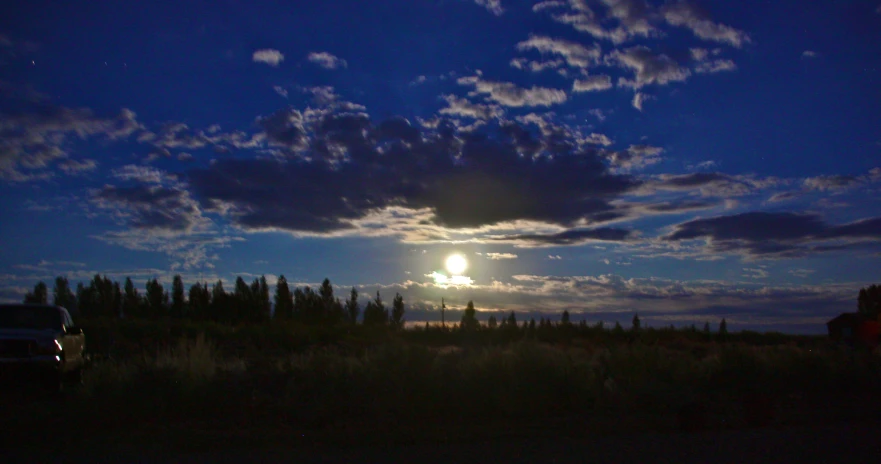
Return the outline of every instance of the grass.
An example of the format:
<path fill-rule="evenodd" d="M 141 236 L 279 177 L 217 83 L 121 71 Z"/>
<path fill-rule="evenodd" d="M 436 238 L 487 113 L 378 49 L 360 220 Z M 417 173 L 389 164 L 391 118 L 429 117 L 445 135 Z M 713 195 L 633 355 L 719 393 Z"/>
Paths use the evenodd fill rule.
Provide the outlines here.
<path fill-rule="evenodd" d="M 722 343 L 672 338 L 662 343 L 661 337 L 611 340 L 600 337 L 575 337 L 562 344 L 547 344 L 526 336 L 512 342 L 457 340 L 460 344 L 445 344 L 444 334 L 431 333 L 432 343 L 417 344 L 418 331 L 394 334 L 382 331 L 290 332 L 286 341 L 283 329 L 269 327 L 262 338 L 257 329 L 240 333 L 219 326 L 200 333 L 195 327 L 159 328 L 146 324 L 123 329 L 144 334 L 153 331 L 164 337 L 121 354 L 96 358 L 82 387 L 65 395 L 60 415 L 56 403 L 37 400 L 4 402 L 7 413 L 22 419 L 10 436 L 27 437 L 51 424 L 68 429 L 83 440 L 141 440 L 146 436 L 178 436 L 172 441 L 183 447 L 224 440 L 248 443 L 298 443 L 297 435 L 335 444 L 430 439 L 460 439 L 524 430 L 530 424 L 563 423 L 566 429 L 609 433 L 616 430 L 673 429 L 677 410 L 690 403 L 706 404 L 715 421 L 709 427 L 743 427 L 744 395 L 760 393 L 773 401 L 778 423 L 814 420 L 836 412 L 830 406 L 868 409 L 847 401 L 874 394 L 881 385 L 881 360 L 878 356 L 815 344 L 752 345 L 738 341 Z"/>

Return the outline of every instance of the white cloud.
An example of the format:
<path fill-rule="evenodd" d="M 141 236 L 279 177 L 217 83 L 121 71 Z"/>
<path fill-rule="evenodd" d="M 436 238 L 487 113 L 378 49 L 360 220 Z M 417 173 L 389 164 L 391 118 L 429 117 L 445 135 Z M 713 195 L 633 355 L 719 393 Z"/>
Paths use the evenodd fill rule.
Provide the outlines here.
<path fill-rule="evenodd" d="M 693 170 L 699 170 L 712 169 L 717 166 L 717 162 L 713 160 L 703 161 L 698 163 L 694 165 L 688 165 L 686 169 Z"/>
<path fill-rule="evenodd" d="M 553 54 L 561 56 L 570 66 L 578 68 L 585 68 L 596 62 L 600 57 L 602 53 L 601 48 L 596 43 L 592 48 L 588 48 L 578 43 L 560 39 L 555 39 L 544 36 L 532 35 L 528 40 L 518 43 L 516 47 L 518 51 L 523 51 L 533 49 L 543 54 Z"/>
<path fill-rule="evenodd" d="M 563 258 L 559 255 L 548 255 L 548 259 L 553 260 L 562 260 Z"/>
<path fill-rule="evenodd" d="M 815 58 L 819 55 L 817 53 L 811 50 L 806 50 L 802 52 L 802 58 L 808 59 L 813 58 Z"/>
<path fill-rule="evenodd" d="M 646 85 L 652 84 L 665 85 L 672 82 L 685 81 L 691 73 L 687 68 L 682 67 L 665 54 L 656 55 L 648 48 L 644 46 L 636 46 L 623 50 L 616 50 L 608 55 L 608 60 L 622 67 L 632 69 L 635 74 L 633 81 L 620 77 L 618 85 L 638 89 Z"/>
<path fill-rule="evenodd" d="M 699 64 L 695 67 L 695 71 L 702 74 L 709 73 L 714 73 L 728 71 L 733 71 L 737 69 L 736 64 L 731 60 L 715 60 L 713 61 L 707 61 Z"/>
<path fill-rule="evenodd" d="M 794 276 L 802 278 L 806 278 L 810 276 L 812 274 L 816 272 L 815 270 L 807 269 L 795 269 L 787 271 Z"/>
<path fill-rule="evenodd" d="M 693 6 L 684 2 L 666 4 L 662 9 L 665 20 L 672 25 L 689 29 L 698 37 L 705 40 L 726 43 L 739 49 L 744 43 L 750 43 L 750 37 L 744 32 L 729 26 L 714 22 L 704 16 Z"/>
<path fill-rule="evenodd" d="M 510 253 L 486 253 L 485 255 L 488 259 L 493 260 L 500 260 L 517 259 L 519 255 Z"/>
<path fill-rule="evenodd" d="M 632 106 L 639 111 L 643 111 L 644 102 L 648 100 L 654 98 L 650 96 L 642 93 L 637 92 L 634 96 L 632 102 Z"/>
<path fill-rule="evenodd" d="M 744 271 L 749 274 L 743 274 L 743 278 L 744 277 L 755 279 L 764 279 L 770 276 L 767 270 L 760 268 L 743 268 Z"/>
<path fill-rule="evenodd" d="M 460 77 L 457 81 L 460 85 L 472 85 L 475 89 L 470 95 L 486 94 L 488 98 L 502 105 L 510 107 L 537 106 L 549 106 L 567 101 L 566 92 L 561 90 L 541 87 L 522 88 L 512 83 L 481 80 L 480 76 Z"/>
<path fill-rule="evenodd" d="M 503 15 L 504 11 L 501 5 L 501 0 L 474 0 L 476 4 L 485 8 L 490 12 L 497 16 Z"/>
<path fill-rule="evenodd" d="M 69 159 L 59 164 L 58 167 L 68 175 L 77 175 L 96 170 L 98 165 L 97 161 L 93 159 L 85 159 L 81 161 Z"/>
<path fill-rule="evenodd" d="M 440 114 L 463 117 L 467 117 L 480 120 L 490 119 L 495 117 L 503 111 L 496 105 L 476 104 L 464 98 L 460 98 L 453 95 L 446 95 L 441 97 L 446 101 L 448 106 L 439 110 Z"/>
<path fill-rule="evenodd" d="M 583 79 L 575 80 L 573 83 L 572 92 L 582 92 L 601 91 L 609 89 L 612 87 L 611 77 L 607 75 L 595 75 L 593 76 L 589 76 Z"/>
<path fill-rule="evenodd" d="M 548 0 L 535 4 L 532 8 L 533 12 L 539 12 L 548 9 L 564 7 L 566 4 L 565 2 L 556 0 Z"/>
<path fill-rule="evenodd" d="M 596 133 L 592 133 L 588 136 L 580 140 L 581 143 L 586 143 L 596 145 L 608 146 L 613 143 L 611 139 L 607 136 L 603 134 Z"/>
<path fill-rule="evenodd" d="M 704 61 L 709 55 L 709 51 L 704 48 L 691 48 L 690 51 L 693 60 L 700 62 Z"/>
<path fill-rule="evenodd" d="M 548 69 L 557 69 L 564 65 L 564 60 L 538 61 L 533 61 L 523 58 L 516 58 L 511 60 L 509 64 L 516 69 L 527 70 L 534 72 L 541 72 Z M 558 69 L 561 73 L 565 72 L 565 69 Z"/>
<path fill-rule="evenodd" d="M 271 66 L 276 67 L 282 62 L 284 61 L 284 55 L 280 51 L 273 49 L 262 49 L 254 52 L 251 59 L 255 62 L 264 63 Z"/>
<path fill-rule="evenodd" d="M 328 69 L 346 68 L 347 64 L 346 60 L 337 57 L 327 52 L 313 52 L 308 55 L 308 60 L 313 63 L 317 64 L 323 68 Z"/>
<path fill-rule="evenodd" d="M 597 109 L 593 109 L 589 110 L 589 114 L 590 114 L 596 117 L 600 122 L 604 121 L 608 117 L 607 116 L 603 111 L 603 110 L 596 108 Z"/>
<path fill-rule="evenodd" d="M 606 152 L 606 155 L 613 166 L 623 171 L 627 171 L 644 168 L 651 165 L 659 163 L 661 159 L 660 155 L 665 151 L 662 148 L 645 145 L 630 145 L 627 150 Z"/>
<path fill-rule="evenodd" d="M 284 98 L 288 98 L 288 91 L 282 87 L 280 86 L 273 86 L 273 90 L 278 94 Z"/>

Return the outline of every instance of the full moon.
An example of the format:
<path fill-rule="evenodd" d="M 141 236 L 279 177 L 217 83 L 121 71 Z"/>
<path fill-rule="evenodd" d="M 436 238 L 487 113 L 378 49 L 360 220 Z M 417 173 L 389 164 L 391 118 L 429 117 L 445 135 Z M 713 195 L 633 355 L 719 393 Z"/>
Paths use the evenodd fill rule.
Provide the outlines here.
<path fill-rule="evenodd" d="M 446 260 L 445 265 L 447 270 L 453 275 L 461 275 L 467 268 L 468 264 L 466 260 L 463 256 L 458 254 L 454 254 L 449 256 Z"/>

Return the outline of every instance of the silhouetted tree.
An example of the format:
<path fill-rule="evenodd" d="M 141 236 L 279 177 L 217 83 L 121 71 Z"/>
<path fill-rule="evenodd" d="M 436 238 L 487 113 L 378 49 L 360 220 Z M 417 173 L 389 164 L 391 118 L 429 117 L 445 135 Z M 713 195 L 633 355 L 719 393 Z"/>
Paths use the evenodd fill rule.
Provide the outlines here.
<path fill-rule="evenodd" d="M 498 324 L 497 320 L 495 316 L 496 315 L 490 315 L 487 324 L 488 328 L 493 329 L 497 328 Z"/>
<path fill-rule="evenodd" d="M 168 295 L 163 286 L 159 283 L 158 279 L 155 278 L 147 281 L 145 294 L 149 317 L 160 318 L 166 316 L 168 313 Z"/>
<path fill-rule="evenodd" d="M 460 324 L 460 328 L 463 330 L 470 331 L 477 330 L 479 327 L 479 323 L 476 317 L 476 311 L 474 307 L 473 301 L 469 301 L 466 306 L 466 308 L 463 313 Z"/>
<path fill-rule="evenodd" d="M 213 286 L 211 294 L 211 304 L 209 312 L 210 313 L 209 317 L 211 320 L 225 322 L 229 323 L 233 322 L 230 311 L 231 296 L 225 291 L 221 280 L 218 280 Z"/>
<path fill-rule="evenodd" d="M 618 334 L 622 333 L 624 332 L 623 328 L 620 323 L 616 321 L 615 325 L 613 328 L 613 333 Z"/>
<path fill-rule="evenodd" d="M 74 295 L 70 288 L 68 278 L 60 276 L 55 279 L 55 285 L 53 291 L 53 305 L 64 307 L 70 311 L 76 310 L 76 300 Z"/>
<path fill-rule="evenodd" d="M 368 303 L 364 311 L 364 325 L 387 325 L 389 318 L 388 310 L 385 308 L 380 295 L 377 291 L 376 298 Z"/>
<path fill-rule="evenodd" d="M 188 317 L 198 320 L 205 320 L 209 318 L 209 310 L 211 303 L 211 293 L 208 288 L 207 283 L 203 284 L 197 283 L 191 286 L 189 291 L 188 312 L 187 311 Z"/>
<path fill-rule="evenodd" d="M 400 330 L 404 328 L 404 315 L 405 311 L 403 299 L 401 295 L 396 293 L 396 295 L 393 300 L 390 324 L 392 328 Z"/>
<path fill-rule="evenodd" d="M 727 327 L 727 323 L 725 318 L 722 318 L 722 319 L 719 325 L 719 335 L 722 336 L 726 336 L 728 332 Z"/>
<path fill-rule="evenodd" d="M 360 313 L 360 309 L 358 301 L 358 293 L 354 286 L 351 290 L 349 299 L 346 302 L 345 308 L 347 313 L 348 321 L 353 324 L 357 323 Z"/>
<path fill-rule="evenodd" d="M 274 319 L 276 320 L 285 321 L 293 319 L 293 296 L 291 292 L 286 279 L 284 275 L 281 275 L 278 280 L 276 287 L 276 291 L 274 299 L 275 306 Z"/>
<path fill-rule="evenodd" d="M 93 304 L 92 299 L 92 290 L 84 285 L 81 281 L 77 285 L 76 297 L 77 303 L 77 311 L 82 315 L 91 315 Z"/>
<path fill-rule="evenodd" d="M 143 303 L 140 296 L 131 279 L 128 276 L 125 281 L 123 291 L 124 291 L 122 305 L 122 312 L 125 317 L 132 317 L 143 316 Z"/>
<path fill-rule="evenodd" d="M 866 288 L 861 288 L 858 294 L 858 312 L 865 317 L 872 319 L 877 319 L 881 313 L 881 286 L 873 284 Z"/>
<path fill-rule="evenodd" d="M 259 322 L 264 323 L 269 321 L 271 316 L 272 307 L 270 299 L 270 293 L 268 284 L 265 276 L 261 276 L 259 280 L 259 287 L 257 295 L 257 299 Z"/>
<path fill-rule="evenodd" d="M 25 295 L 24 300 L 24 304 L 41 304 L 43 305 L 48 304 L 48 288 L 44 282 L 40 281 L 35 286 L 33 292 L 29 292 Z"/>
<path fill-rule="evenodd" d="M 247 319 L 253 309 L 252 292 L 251 287 L 246 283 L 242 277 L 237 276 L 232 296 L 233 305 L 230 309 L 230 316 L 233 323 L 239 323 Z"/>
<path fill-rule="evenodd" d="M 185 291 L 181 276 L 176 274 L 173 278 L 171 300 L 171 316 L 177 318 L 181 318 L 184 316 L 185 308 Z"/>
<path fill-rule="evenodd" d="M 561 323 L 565 326 L 571 325 L 570 324 L 570 315 L 568 311 L 569 310 L 564 310 L 561 319 Z"/>
<path fill-rule="evenodd" d="M 704 329 L 703 327 L 703 332 L 708 335 L 711 333 L 710 325 L 709 322 L 705 322 Z"/>
<path fill-rule="evenodd" d="M 517 326 L 517 322 L 516 317 L 514 312 L 512 311 L 508 317 L 507 319 L 507 323 L 508 325 L 516 328 Z"/>
<path fill-rule="evenodd" d="M 534 318 L 531 318 L 529 322 L 528 328 L 530 332 L 535 332 L 536 328 L 536 322 Z"/>
<path fill-rule="evenodd" d="M 635 314 L 632 320 L 632 329 L 635 333 L 639 331 L 641 327 L 641 323 L 640 319 L 637 314 Z"/>

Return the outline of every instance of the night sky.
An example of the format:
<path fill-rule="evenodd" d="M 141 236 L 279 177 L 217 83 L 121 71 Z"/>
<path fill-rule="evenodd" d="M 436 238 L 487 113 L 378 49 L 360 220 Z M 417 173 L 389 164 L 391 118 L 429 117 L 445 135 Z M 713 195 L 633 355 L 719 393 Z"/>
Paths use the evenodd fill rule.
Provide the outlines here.
<path fill-rule="evenodd" d="M 405 297 L 408 321 L 436 320 L 441 297 L 454 309 L 473 299 L 479 311 L 516 311 L 526 317 L 569 310 L 575 320 L 628 322 L 636 310 L 649 326 L 727 321 L 731 328 L 819 333 L 834 314 L 855 310 L 858 289 L 881 278 L 881 1 L 832 0 L 724 1 L 571 0 L 567 1 L 481 0 L 191 1 L 187 2 L 35 1 L 4 3 L 0 20 L 0 301 L 18 301 L 38 281 L 66 275 L 76 284 L 99 272 L 119 281 L 130 275 L 140 289 L 153 276 L 168 286 L 176 273 L 186 282 L 285 277 L 295 285 L 315 285 L 328 276 L 343 294 L 355 285 L 365 298 L 379 290 L 388 302 L 397 291 Z M 449 255 L 463 255 L 469 267 L 457 277 L 443 264 Z"/>

